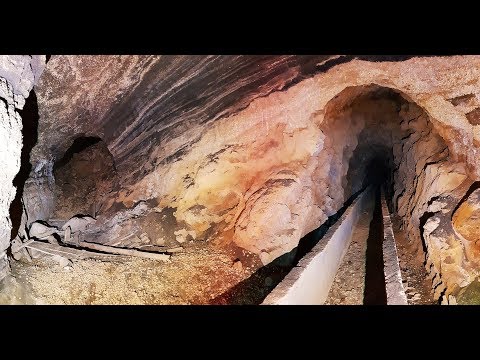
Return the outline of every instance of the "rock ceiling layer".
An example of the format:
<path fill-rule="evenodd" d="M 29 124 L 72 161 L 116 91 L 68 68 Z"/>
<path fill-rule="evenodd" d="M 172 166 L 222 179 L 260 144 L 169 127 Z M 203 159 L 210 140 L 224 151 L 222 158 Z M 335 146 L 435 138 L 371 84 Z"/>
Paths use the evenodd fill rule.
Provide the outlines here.
<path fill-rule="evenodd" d="M 75 138 L 83 135 L 101 137 L 107 144 L 115 159 L 117 168 L 126 173 L 137 170 L 139 163 L 143 164 L 154 148 L 194 127 L 244 108 L 255 98 L 266 95 L 311 74 L 331 57 L 327 56 L 96 56 L 53 56 L 49 61 L 39 83 L 35 88 L 38 98 L 40 115 L 38 144 L 32 155 L 33 162 L 52 156 L 59 160 Z"/>

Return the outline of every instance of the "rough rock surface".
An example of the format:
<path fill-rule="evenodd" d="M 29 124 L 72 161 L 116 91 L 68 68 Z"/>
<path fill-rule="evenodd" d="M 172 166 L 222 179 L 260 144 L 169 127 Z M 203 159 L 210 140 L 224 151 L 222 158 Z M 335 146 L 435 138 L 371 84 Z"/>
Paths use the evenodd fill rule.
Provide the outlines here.
<path fill-rule="evenodd" d="M 460 203 L 458 208 L 453 215 L 452 219 L 454 228 L 466 241 L 477 243 L 480 239 L 480 189 L 476 189 L 464 201 Z"/>
<path fill-rule="evenodd" d="M 348 197 L 363 186 L 365 174 L 374 159 L 393 170 L 384 176 L 391 181 L 392 206 L 402 217 L 409 241 L 416 245 L 420 257 L 426 249 L 437 298 L 447 294 L 464 285 L 475 275 L 471 252 L 457 236 L 451 242 L 454 261 L 436 243 L 425 238 L 424 229 L 431 214 L 452 211 L 456 204 L 450 202 L 443 211 L 439 199 L 465 182 L 480 179 L 480 126 L 477 119 L 480 106 L 480 56 L 421 57 L 400 61 L 375 62 L 357 59 L 337 58 L 324 69 L 326 58 L 283 56 L 285 57 L 60 56 L 52 58 L 38 88 L 40 115 L 39 142 L 33 153 L 36 184 L 49 184 L 53 163 L 62 157 L 75 138 L 93 136 L 102 138 L 112 155 L 119 182 L 102 200 L 101 211 L 89 236 L 104 244 L 134 234 L 137 238 L 160 243 L 211 240 L 223 244 L 233 244 L 257 254 L 264 264 L 293 249 L 301 237 L 317 227 L 340 208 Z M 55 198 L 43 186 L 40 193 Z M 39 213 L 51 215 L 50 209 Z"/>
<path fill-rule="evenodd" d="M 6 249 L 9 247 L 12 227 L 10 216 L 10 206 L 16 195 L 16 189 L 12 182 L 20 169 L 21 163 L 22 141 L 22 119 L 19 113 L 23 108 L 31 90 L 42 71 L 45 64 L 45 56 L 13 56 L 1 55 L 0 60 L 0 177 L 0 280 L 4 278 L 7 272 L 7 265 Z"/>
<path fill-rule="evenodd" d="M 124 182 L 135 181 L 154 169 L 159 162 L 169 163 L 178 158 L 198 139 L 206 123 L 244 108 L 255 98 L 264 96 L 312 73 L 331 57 L 327 56 L 103 56 L 52 56 L 37 88 L 40 108 L 39 142 L 32 155 L 33 163 L 52 156 L 59 160 L 75 138 L 82 136 L 97 136 L 103 139 L 113 155 Z M 182 141 L 174 141 L 180 135 Z M 170 142 L 168 149 L 162 148 Z M 163 144 L 159 148 L 154 144 Z"/>

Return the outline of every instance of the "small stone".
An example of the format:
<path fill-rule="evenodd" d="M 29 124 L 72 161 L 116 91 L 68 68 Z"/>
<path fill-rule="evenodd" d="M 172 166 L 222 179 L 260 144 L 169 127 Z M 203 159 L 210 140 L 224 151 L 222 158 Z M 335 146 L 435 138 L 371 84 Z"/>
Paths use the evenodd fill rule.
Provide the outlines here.
<path fill-rule="evenodd" d="M 73 263 L 68 259 L 62 256 L 58 255 L 55 255 L 51 258 L 55 261 L 58 262 L 60 266 L 64 268 L 68 266 L 72 266 Z"/>
<path fill-rule="evenodd" d="M 157 238 L 155 241 L 155 244 L 159 246 L 164 246 L 165 244 L 165 239 L 163 237 L 159 237 L 161 238 Z"/>
<path fill-rule="evenodd" d="M 234 267 L 232 268 L 238 272 L 241 272 L 243 270 L 243 266 L 241 261 L 240 260 L 236 260 L 238 261 L 235 261 L 232 267 Z"/>
<path fill-rule="evenodd" d="M 96 222 L 96 221 L 97 220 L 90 216 L 82 216 L 78 215 L 73 217 L 69 220 L 62 226 L 62 230 L 66 230 L 67 227 L 70 227 L 72 232 L 83 231 Z"/>
<path fill-rule="evenodd" d="M 449 295 L 448 297 L 448 301 L 449 305 L 457 305 L 457 303 L 456 299 L 453 295 Z"/>
<path fill-rule="evenodd" d="M 262 263 L 264 265 L 268 264 L 270 261 L 270 257 L 269 253 L 268 253 L 264 251 L 262 251 L 259 256 Z"/>
<path fill-rule="evenodd" d="M 412 298 L 411 300 L 413 301 L 417 301 L 420 300 L 421 296 L 420 294 L 416 293 L 415 294 Z"/>
<path fill-rule="evenodd" d="M 39 222 L 35 222 L 31 224 L 29 232 L 30 236 L 30 237 L 34 237 L 38 239 L 44 239 L 53 234 L 57 233 L 59 231 L 56 227 L 45 225 Z"/>

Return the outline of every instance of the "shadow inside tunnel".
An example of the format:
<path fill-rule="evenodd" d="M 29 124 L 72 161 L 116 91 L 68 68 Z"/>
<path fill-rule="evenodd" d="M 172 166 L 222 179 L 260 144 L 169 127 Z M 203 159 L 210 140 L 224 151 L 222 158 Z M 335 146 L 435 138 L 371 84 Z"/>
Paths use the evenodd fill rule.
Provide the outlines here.
<path fill-rule="evenodd" d="M 312 248 L 322 239 L 329 229 L 343 214 L 346 210 L 360 194 L 364 191 L 366 187 L 364 187 L 352 195 L 336 213 L 332 215 L 318 228 L 305 235 L 299 242 L 298 246 L 289 252 L 277 258 L 270 263 L 260 268 L 248 278 L 240 282 L 225 292 L 210 300 L 209 304 L 218 305 L 256 305 L 261 304 L 266 297 L 285 277 Z"/>
<path fill-rule="evenodd" d="M 375 204 L 372 219 L 370 223 L 369 233 L 367 241 L 365 272 L 364 305 L 387 305 L 387 297 L 385 285 L 383 253 L 383 247 L 382 247 L 384 236 L 383 220 L 381 204 L 380 186 L 377 186 L 375 193 Z"/>

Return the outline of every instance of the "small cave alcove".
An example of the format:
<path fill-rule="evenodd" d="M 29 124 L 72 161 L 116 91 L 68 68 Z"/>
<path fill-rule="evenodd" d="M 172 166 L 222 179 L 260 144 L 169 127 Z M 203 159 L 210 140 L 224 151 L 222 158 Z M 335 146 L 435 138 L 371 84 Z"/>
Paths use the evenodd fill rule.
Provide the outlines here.
<path fill-rule="evenodd" d="M 72 144 L 65 153 L 63 157 L 56 162 L 53 169 L 55 180 L 55 204 L 53 218 L 66 220 L 73 216 L 80 214 L 96 217 L 101 207 L 103 198 L 112 190 L 116 177 L 116 171 L 113 157 L 104 141 L 100 138 L 96 137 L 79 137 L 74 140 Z"/>

